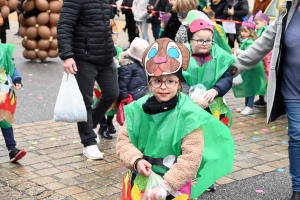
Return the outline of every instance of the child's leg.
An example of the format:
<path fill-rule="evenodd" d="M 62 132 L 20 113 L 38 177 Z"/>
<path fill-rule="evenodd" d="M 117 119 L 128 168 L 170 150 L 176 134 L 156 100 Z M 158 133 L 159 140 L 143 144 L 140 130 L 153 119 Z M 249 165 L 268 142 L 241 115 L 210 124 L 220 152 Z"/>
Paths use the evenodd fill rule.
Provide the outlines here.
<path fill-rule="evenodd" d="M 10 128 L 1 128 L 2 133 L 5 140 L 6 146 L 8 150 L 9 151 L 15 148 L 16 144 L 15 139 L 14 141 L 14 137 L 13 128 L 12 127 Z"/>
<path fill-rule="evenodd" d="M 242 111 L 241 112 L 242 115 L 248 115 L 253 114 L 253 108 L 254 100 L 254 96 L 250 97 L 246 97 L 245 100 L 246 108 Z"/>
<path fill-rule="evenodd" d="M 114 115 L 112 116 L 107 116 L 107 124 L 109 133 L 116 133 L 116 130 L 113 124 L 113 121 Z"/>
<path fill-rule="evenodd" d="M 251 97 L 246 97 L 246 106 L 252 108 L 253 108 L 254 100 L 255 97 L 253 96 Z"/>
<path fill-rule="evenodd" d="M 16 143 L 14 139 L 13 127 L 9 128 L 1 128 L 3 136 L 5 140 L 6 146 L 9 152 L 10 162 L 15 162 L 19 160 L 26 155 L 26 151 L 24 150 L 20 150 L 16 148 Z"/>
<path fill-rule="evenodd" d="M 98 133 L 99 134 L 104 138 L 107 139 L 112 139 L 112 137 L 109 133 L 107 129 L 107 123 L 108 123 L 106 118 L 104 115 L 103 117 L 100 121 L 100 123 L 99 121 L 100 127 Z"/>

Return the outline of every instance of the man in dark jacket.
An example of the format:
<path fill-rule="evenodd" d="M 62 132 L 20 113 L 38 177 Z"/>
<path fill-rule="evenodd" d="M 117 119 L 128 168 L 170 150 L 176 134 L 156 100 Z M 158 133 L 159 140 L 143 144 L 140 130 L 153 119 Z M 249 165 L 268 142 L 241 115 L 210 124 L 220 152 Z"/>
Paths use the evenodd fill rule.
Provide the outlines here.
<path fill-rule="evenodd" d="M 243 22 L 243 18 L 247 16 L 249 12 L 249 8 L 248 1 L 246 0 L 228 0 L 228 3 L 223 12 L 223 14 L 228 16 L 228 19 L 237 21 L 242 22 Z M 236 34 L 228 34 L 228 43 L 231 48 L 234 48 L 234 43 L 236 39 L 238 39 L 239 30 L 241 26 L 241 24 L 236 24 Z"/>
<path fill-rule="evenodd" d="M 63 66 L 66 73 L 75 74 L 79 87 L 83 96 L 87 111 L 87 122 L 78 122 L 78 129 L 82 144 L 84 145 L 83 154 L 90 159 L 102 159 L 103 157 L 97 146 L 97 134 L 93 131 L 104 114 L 111 105 L 118 97 L 118 90 L 116 66 L 113 57 L 117 54 L 111 37 L 110 16 L 110 9 L 109 0 L 98 1 L 90 0 L 64 0 L 57 28 L 58 36 L 58 41 L 59 55 L 63 62 Z M 95 80 L 97 81 L 102 91 L 102 95 L 92 110 L 91 106 L 93 101 L 93 90 Z"/>

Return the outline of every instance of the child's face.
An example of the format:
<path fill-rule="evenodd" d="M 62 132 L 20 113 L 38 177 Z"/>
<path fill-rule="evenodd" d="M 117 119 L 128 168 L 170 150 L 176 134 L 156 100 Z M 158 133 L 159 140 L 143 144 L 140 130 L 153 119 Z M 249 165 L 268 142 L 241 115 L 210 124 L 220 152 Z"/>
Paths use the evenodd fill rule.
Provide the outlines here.
<path fill-rule="evenodd" d="M 268 24 L 267 21 L 259 18 L 255 18 L 254 22 L 255 20 L 255 29 L 258 30 L 262 28 L 263 27 Z"/>
<path fill-rule="evenodd" d="M 251 37 L 250 36 L 250 31 L 246 28 L 245 28 L 241 30 L 241 36 L 243 39 Z"/>
<path fill-rule="evenodd" d="M 190 42 L 192 49 L 193 53 L 203 54 L 208 52 L 211 50 L 213 38 L 213 34 L 212 31 L 208 30 L 202 30 L 195 32 Z"/>
<path fill-rule="evenodd" d="M 115 45 L 117 42 L 118 38 L 118 34 L 116 33 L 112 33 L 112 39 Z"/>
<path fill-rule="evenodd" d="M 176 76 L 172 74 L 170 75 L 164 75 L 157 77 L 151 77 L 150 82 L 150 84 L 152 91 L 153 94 L 159 102 L 166 102 L 173 98 L 177 93 L 179 86 L 179 78 Z"/>

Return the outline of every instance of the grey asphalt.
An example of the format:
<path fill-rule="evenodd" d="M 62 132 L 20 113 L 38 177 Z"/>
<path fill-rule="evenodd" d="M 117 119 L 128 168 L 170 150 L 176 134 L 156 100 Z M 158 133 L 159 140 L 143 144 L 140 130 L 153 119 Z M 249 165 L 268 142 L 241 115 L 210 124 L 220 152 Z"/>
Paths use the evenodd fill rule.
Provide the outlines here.
<path fill-rule="evenodd" d="M 267 173 L 250 178 L 224 185 L 218 186 L 216 192 L 206 192 L 197 199 L 200 200 L 289 200 L 292 194 L 291 188 L 291 184 L 288 167 L 284 172 L 278 172 L 276 171 Z M 262 190 L 264 193 L 257 193 L 256 190 Z"/>

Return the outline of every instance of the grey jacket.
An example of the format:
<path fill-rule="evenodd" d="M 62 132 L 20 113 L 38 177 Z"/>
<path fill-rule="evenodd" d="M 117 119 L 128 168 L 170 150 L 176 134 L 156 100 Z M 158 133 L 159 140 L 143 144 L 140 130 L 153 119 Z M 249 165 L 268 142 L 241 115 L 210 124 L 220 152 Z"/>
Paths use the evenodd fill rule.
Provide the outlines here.
<path fill-rule="evenodd" d="M 268 123 L 275 120 L 279 117 L 285 114 L 285 111 L 283 99 L 281 91 L 281 71 L 282 41 L 282 32 L 286 30 L 291 19 L 300 2 L 300 0 L 295 0 L 291 1 L 288 1 L 282 6 L 286 6 L 287 12 L 280 12 L 277 16 L 274 22 L 272 22 L 267 30 L 263 33 L 261 37 L 256 40 L 249 48 L 238 56 L 232 67 L 237 68 L 237 72 L 235 76 L 242 72 L 246 70 L 251 69 L 269 53 L 273 49 L 271 62 L 269 76 L 267 94 L 267 121 Z"/>

